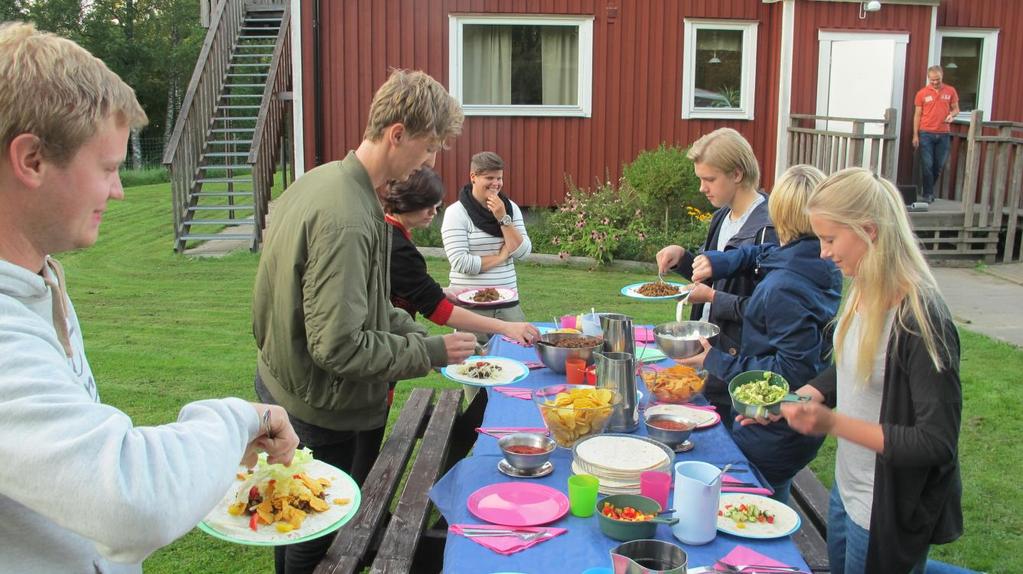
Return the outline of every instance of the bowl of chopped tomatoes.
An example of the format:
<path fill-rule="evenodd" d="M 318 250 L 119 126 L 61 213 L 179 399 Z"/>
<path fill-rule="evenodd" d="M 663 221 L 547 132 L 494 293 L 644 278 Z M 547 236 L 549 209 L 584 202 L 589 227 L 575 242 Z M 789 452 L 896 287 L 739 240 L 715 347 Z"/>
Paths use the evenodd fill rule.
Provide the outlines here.
<path fill-rule="evenodd" d="M 620 541 L 628 541 L 642 539 L 655 538 L 656 528 L 658 524 L 672 525 L 678 522 L 677 518 L 663 518 L 658 516 L 663 510 L 660 504 L 653 499 L 645 496 L 628 494 L 609 495 L 596 502 L 596 511 L 601 532 L 612 539 Z"/>

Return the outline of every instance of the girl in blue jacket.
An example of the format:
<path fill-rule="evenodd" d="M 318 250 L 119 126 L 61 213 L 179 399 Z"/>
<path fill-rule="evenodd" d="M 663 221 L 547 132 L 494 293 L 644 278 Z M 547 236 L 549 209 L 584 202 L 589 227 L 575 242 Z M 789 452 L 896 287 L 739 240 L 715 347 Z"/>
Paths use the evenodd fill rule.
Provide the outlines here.
<path fill-rule="evenodd" d="M 781 245 L 751 245 L 727 252 L 710 251 L 694 262 L 694 281 L 723 278 L 755 270 L 759 280 L 752 294 L 740 310 L 743 321 L 740 349 L 733 354 L 712 347 L 705 341 L 705 353 L 679 362 L 707 370 L 709 374 L 727 382 L 744 371 L 757 370 L 771 371 L 782 375 L 796 392 L 822 398 L 814 389 L 802 387 L 827 367 L 832 347 L 828 326 L 838 311 L 842 288 L 842 275 L 834 263 L 820 258 L 820 242 L 813 233 L 805 207 L 813 188 L 824 179 L 823 173 L 811 166 L 800 165 L 790 168 L 781 176 L 770 197 L 768 208 Z M 782 419 L 764 425 L 744 425 L 733 427 L 733 438 L 744 453 L 760 470 L 775 491 L 774 498 L 786 501 L 792 477 L 815 457 L 823 438 L 798 434 Z"/>

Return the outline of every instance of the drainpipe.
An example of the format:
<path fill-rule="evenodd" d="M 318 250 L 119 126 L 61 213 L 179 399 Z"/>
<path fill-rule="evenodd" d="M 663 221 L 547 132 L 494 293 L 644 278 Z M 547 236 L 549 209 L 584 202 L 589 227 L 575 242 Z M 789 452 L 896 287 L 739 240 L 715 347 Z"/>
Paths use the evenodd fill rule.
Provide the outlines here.
<path fill-rule="evenodd" d="M 322 73 L 320 63 L 320 0 L 314 0 L 313 7 L 312 29 L 313 33 L 313 71 L 315 102 L 314 107 L 314 131 L 315 145 L 314 166 L 322 165 L 323 149 L 323 131 L 322 122 L 323 114 Z"/>

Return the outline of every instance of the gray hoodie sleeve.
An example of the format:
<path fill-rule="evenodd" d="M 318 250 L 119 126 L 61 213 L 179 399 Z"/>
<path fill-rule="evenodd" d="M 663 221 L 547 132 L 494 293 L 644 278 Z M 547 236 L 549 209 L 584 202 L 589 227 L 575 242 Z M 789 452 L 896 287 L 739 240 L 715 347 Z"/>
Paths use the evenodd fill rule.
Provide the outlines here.
<path fill-rule="evenodd" d="M 152 552 L 190 531 L 216 504 L 234 483 L 236 469 L 248 442 L 258 433 L 259 422 L 253 407 L 241 399 L 207 400 L 184 405 L 175 423 L 152 427 L 137 427 L 125 413 L 95 401 L 71 369 L 49 324 L 8 300 L 0 302 L 0 502 L 10 499 L 31 511 L 0 516 L 3 521 L 52 521 L 56 537 L 61 527 L 92 541 L 98 552 L 113 562 L 138 563 Z M 45 552 L 49 541 L 40 540 L 40 552 Z"/>

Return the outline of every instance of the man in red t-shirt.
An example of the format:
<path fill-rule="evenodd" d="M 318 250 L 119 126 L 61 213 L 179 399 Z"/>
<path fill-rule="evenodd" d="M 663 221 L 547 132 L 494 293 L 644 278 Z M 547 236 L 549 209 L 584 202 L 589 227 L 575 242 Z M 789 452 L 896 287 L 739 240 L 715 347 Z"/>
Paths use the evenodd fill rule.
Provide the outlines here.
<path fill-rule="evenodd" d="M 950 145 L 950 132 L 949 125 L 959 112 L 958 97 L 956 90 L 942 82 L 943 72 L 941 66 L 936 65 L 928 68 L 928 84 L 917 92 L 915 99 L 915 110 L 913 122 L 913 147 L 919 149 L 922 171 L 924 200 L 931 203 L 934 199 L 934 185 L 948 156 Z"/>

